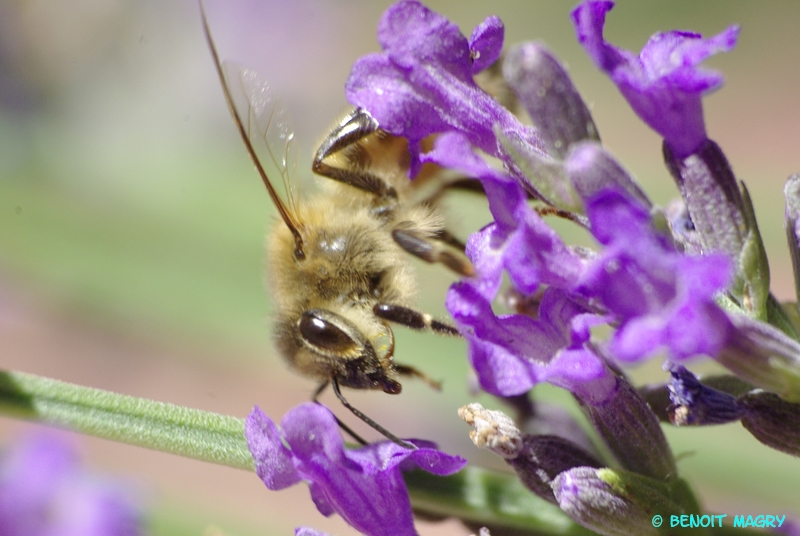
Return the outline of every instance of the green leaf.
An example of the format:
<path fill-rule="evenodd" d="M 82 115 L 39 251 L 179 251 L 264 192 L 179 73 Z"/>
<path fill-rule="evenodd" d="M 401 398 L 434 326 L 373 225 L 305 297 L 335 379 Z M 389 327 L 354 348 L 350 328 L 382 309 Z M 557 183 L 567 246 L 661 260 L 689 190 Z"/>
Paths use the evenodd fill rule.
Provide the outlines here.
<path fill-rule="evenodd" d="M 18 372 L 0 371 L 0 412 L 17 417 L 54 425 L 90 435 L 247 470 L 254 470 L 253 460 L 244 438 L 244 419 L 118 394 Z"/>

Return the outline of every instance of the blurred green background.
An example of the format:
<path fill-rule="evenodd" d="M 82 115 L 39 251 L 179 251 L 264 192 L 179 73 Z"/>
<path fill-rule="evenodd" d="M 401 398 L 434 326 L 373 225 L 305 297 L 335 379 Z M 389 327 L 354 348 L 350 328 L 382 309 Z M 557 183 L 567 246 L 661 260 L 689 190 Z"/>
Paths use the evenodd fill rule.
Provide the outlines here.
<path fill-rule="evenodd" d="M 289 373 L 269 344 L 270 299 L 263 289 L 263 237 L 275 214 L 229 117 L 202 32 L 198 6 L 194 1 L 5 1 L 0 1 L 0 364 L 11 368 L 111 390 L 243 417 L 257 403 L 275 418 L 309 397 L 315 385 Z M 800 168 L 799 40 L 800 2 L 694 1 L 620 2 L 609 16 L 606 35 L 613 43 L 637 51 L 655 31 L 677 28 L 715 34 L 736 21 L 744 27 L 736 51 L 711 59 L 707 65 L 724 71 L 728 83 L 705 101 L 707 127 L 753 195 L 772 266 L 772 289 L 780 299 L 795 299 L 783 231 L 783 181 Z M 207 1 L 208 19 L 221 56 L 260 71 L 293 117 L 303 178 L 308 179 L 311 153 L 338 115 L 347 109 L 342 88 L 354 59 L 377 48 L 374 29 L 387 2 L 304 0 L 291 2 Z M 85 439 L 85 453 L 94 468 L 128 477 L 149 497 L 155 534 L 288 534 L 299 524 L 341 534 L 353 533 L 339 518 L 325 519 L 315 511 L 304 485 L 279 493 L 268 492 L 254 475 L 100 440 Z M 639 122 L 604 76 L 597 72 L 576 43 L 568 15 L 574 2 L 521 1 L 497 3 L 433 1 L 429 6 L 455 21 L 466 35 L 487 15 L 497 14 L 506 22 L 507 44 L 533 39 L 546 41 L 567 65 L 590 108 L 606 145 L 643 184 L 657 203 L 665 204 L 677 193 L 660 160 L 660 139 Z M 696 486 L 709 509 L 723 514 L 800 514 L 800 461 L 762 447 L 736 424 L 717 428 L 667 430 L 684 475 Z M 418 382 L 407 382 L 402 396 L 352 392 L 349 399 L 398 435 L 436 439 L 444 449 L 496 467 L 503 465 L 472 447 L 455 408 L 476 398 L 468 393 L 464 343 L 397 330 L 397 358 L 446 381 L 443 395 Z M 461 238 L 483 225 L 489 217 L 480 200 L 453 195 L 447 204 Z M 452 277 L 442 269 L 421 267 L 421 309 L 444 316 L 443 297 Z M 422 534 L 468 534 L 454 522 L 421 525 Z M 633 371 L 637 381 L 664 381 L 658 363 Z M 0 432 L 4 442 L 28 426 L 2 418 Z M 328 393 L 324 400 L 347 421 L 344 411 Z M 566 400 L 563 394 L 547 388 L 545 396 Z"/>

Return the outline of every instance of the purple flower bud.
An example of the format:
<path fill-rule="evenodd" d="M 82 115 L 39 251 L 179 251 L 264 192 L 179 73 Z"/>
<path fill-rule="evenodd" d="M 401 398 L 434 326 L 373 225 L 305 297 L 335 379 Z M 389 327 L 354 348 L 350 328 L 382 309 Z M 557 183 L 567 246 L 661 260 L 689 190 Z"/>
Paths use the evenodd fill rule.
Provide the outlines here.
<path fill-rule="evenodd" d="M 603 403 L 591 402 L 576 396 L 582 408 L 610 450 L 625 469 L 660 480 L 674 479 L 678 474 L 674 459 L 658 420 L 645 401 L 624 378 L 616 378 L 618 384 L 612 395 Z"/>
<path fill-rule="evenodd" d="M 522 444 L 517 457 L 506 461 L 515 471 L 524 485 L 538 496 L 555 504 L 559 504 L 553 491 L 553 482 L 560 474 L 577 467 L 586 467 L 599 468 L 605 465 L 593 455 L 566 439 L 558 436 L 550 435 L 525 435 L 522 440 Z"/>
<path fill-rule="evenodd" d="M 577 192 L 585 201 L 602 190 L 610 188 L 622 190 L 633 197 L 645 207 L 651 207 L 650 200 L 633 179 L 622 167 L 599 143 L 591 141 L 582 141 L 574 144 L 570 147 L 564 163 L 564 172 Z"/>
<path fill-rule="evenodd" d="M 564 438 L 552 435 L 523 435 L 511 419 L 501 412 L 485 409 L 480 404 L 474 403 L 459 409 L 459 416 L 474 429 L 470 433 L 470 438 L 477 447 L 487 449 L 502 457 L 517 473 L 524 485 L 540 497 L 555 504 L 556 500 L 551 487 L 552 480 L 561 472 L 580 466 L 602 467 L 604 465 L 592 455 Z"/>
<path fill-rule="evenodd" d="M 4 456 L 0 470 L 0 534 L 8 536 L 133 536 L 144 534 L 140 512 L 134 499 L 128 491 L 111 482 L 99 480 L 85 473 L 80 467 L 77 452 L 65 438 L 52 433 L 39 433 L 13 446 Z"/>
<path fill-rule="evenodd" d="M 572 17 L 578 39 L 594 63 L 609 76 L 640 118 L 661 135 L 678 158 L 683 158 L 695 152 L 706 138 L 701 99 L 702 94 L 712 91 L 722 85 L 723 77 L 716 72 L 700 68 L 699 64 L 708 57 L 717 53 L 729 51 L 735 46 L 739 31 L 739 26 L 733 26 L 708 40 L 693 32 L 672 31 L 653 35 L 638 56 L 631 52 L 615 47 L 604 40 L 603 33 L 606 13 L 614 6 L 613 2 L 600 0 L 586 0 L 573 10 Z"/>
<path fill-rule="evenodd" d="M 577 91 L 565 70 L 549 50 L 542 43 L 528 42 L 513 47 L 507 52 L 503 64 L 503 77 L 515 92 L 520 102 L 524 107 L 551 154 L 563 157 L 571 144 L 584 140 L 592 140 L 599 141 L 599 136 L 589 110 Z"/>
<path fill-rule="evenodd" d="M 720 424 L 737 421 L 743 416 L 744 412 L 734 396 L 709 387 L 700 382 L 692 373 L 682 366 L 675 365 L 670 368 L 671 379 L 669 386 L 670 398 L 672 405 L 670 412 L 670 420 L 675 426 Z"/>
<path fill-rule="evenodd" d="M 800 304 L 800 174 L 795 174 L 788 179 L 784 189 L 785 203 L 785 227 L 792 263 L 795 282 L 796 300 Z"/>
<path fill-rule="evenodd" d="M 757 390 L 740 397 L 737 402 L 743 409 L 745 414 L 741 421 L 743 426 L 757 439 L 762 443 L 772 448 L 800 458 L 800 404 L 787 402 L 776 395 L 762 390 Z"/>
<path fill-rule="evenodd" d="M 664 154 L 665 161 L 678 186 L 694 227 L 701 241 L 703 253 L 716 252 L 726 253 L 731 259 L 737 259 L 743 247 L 748 227 L 746 220 L 744 202 L 736 179 L 724 154 L 717 144 L 710 140 L 705 140 L 692 154 L 683 158 L 677 158 L 665 143 Z"/>
<path fill-rule="evenodd" d="M 279 428 L 256 406 L 246 420 L 245 435 L 255 462 L 257 474 L 269 489 L 278 490 L 292 485 L 302 480 L 308 483 L 312 499 L 320 512 L 327 517 L 335 512 L 358 530 L 373 535 L 415 535 L 410 500 L 400 471 L 419 468 L 438 475 L 448 475 L 458 471 L 467 463 L 465 459 L 439 452 L 430 441 L 410 440 L 418 449 L 410 450 L 388 441 L 368 445 L 359 449 L 345 450 L 336 420 L 329 410 L 318 404 L 305 403 L 289 411 L 283 419 Z"/>
<path fill-rule="evenodd" d="M 552 483 L 554 494 L 560 507 L 575 521 L 588 528 L 604 535 L 623 536 L 655 535 L 661 533 L 652 523 L 653 514 L 659 512 L 674 514 L 697 513 L 697 506 L 686 494 L 686 485 L 679 479 L 670 484 L 624 471 L 586 467 L 578 467 L 559 474 Z"/>

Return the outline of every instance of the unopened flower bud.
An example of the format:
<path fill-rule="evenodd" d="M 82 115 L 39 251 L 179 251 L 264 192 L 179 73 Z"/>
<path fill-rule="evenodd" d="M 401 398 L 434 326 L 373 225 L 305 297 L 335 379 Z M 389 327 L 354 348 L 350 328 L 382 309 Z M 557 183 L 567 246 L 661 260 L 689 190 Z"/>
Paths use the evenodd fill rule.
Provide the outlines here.
<path fill-rule="evenodd" d="M 571 145 L 565 159 L 564 168 L 566 174 L 574 188 L 583 199 L 588 199 L 601 190 L 608 188 L 621 189 L 635 198 L 645 206 L 650 207 L 652 203 L 646 195 L 627 172 L 597 141 L 581 141 Z"/>
<path fill-rule="evenodd" d="M 522 445 L 516 458 L 506 460 L 514 469 L 525 486 L 540 497 L 553 503 L 557 503 L 552 487 L 552 483 L 557 476 L 565 471 L 578 467 L 588 467 L 599 468 L 605 465 L 592 455 L 569 441 L 558 436 L 548 435 L 542 435 L 538 436 L 526 435 L 523 439 Z"/>
<path fill-rule="evenodd" d="M 658 420 L 645 401 L 630 384 L 622 378 L 617 378 L 617 390 L 605 401 L 595 405 L 590 404 L 583 400 L 578 399 L 583 409 L 604 441 L 617 459 L 625 469 L 660 480 L 676 478 L 677 470 L 674 459 Z"/>
<path fill-rule="evenodd" d="M 757 439 L 762 443 L 772 448 L 800 458 L 800 404 L 787 402 L 776 395 L 762 390 L 756 390 L 741 397 L 737 401 L 745 413 L 741 420 L 743 426 Z"/>
<path fill-rule="evenodd" d="M 524 106 L 539 134 L 551 153 L 563 157 L 571 144 L 584 140 L 599 140 L 599 136 L 588 108 L 574 86 L 566 71 L 543 43 L 527 42 L 513 47 L 508 51 L 503 64 L 503 77 L 516 93 L 520 103 Z"/>
<path fill-rule="evenodd" d="M 734 326 L 723 347 L 715 359 L 743 380 L 755 386 L 777 394 L 789 402 L 800 402 L 800 344 L 776 328 L 740 314 L 728 315 Z"/>
<path fill-rule="evenodd" d="M 666 165 L 676 181 L 701 244 L 703 253 L 722 252 L 735 262 L 736 276 L 731 292 L 743 308 L 757 318 L 765 319 L 769 289 L 769 268 L 763 243 L 758 228 L 751 200 L 745 186 L 740 187 L 722 150 L 712 140 L 706 139 L 695 152 L 684 158 L 676 157 L 666 142 L 663 147 Z"/>
<path fill-rule="evenodd" d="M 672 377 L 668 387 L 671 401 L 670 420 L 675 426 L 722 424 L 739 420 L 745 411 L 739 406 L 735 397 L 707 386 L 683 366 L 673 366 L 670 372 Z"/>
<path fill-rule="evenodd" d="M 652 517 L 654 512 L 669 512 L 673 514 L 697 513 L 697 507 L 684 482 L 678 478 L 669 484 L 625 471 L 616 471 L 606 468 L 578 467 L 558 475 L 552 486 L 560 508 L 578 523 L 601 534 L 612 536 L 633 536 L 658 534 L 659 530 L 653 526 Z"/>
<path fill-rule="evenodd" d="M 795 174 L 788 179 L 784 189 L 785 203 L 785 227 L 795 280 L 795 289 L 798 303 L 800 303 L 800 174 Z"/>
<path fill-rule="evenodd" d="M 705 251 L 725 252 L 733 259 L 737 258 L 742 248 L 746 231 L 743 200 L 736 179 L 724 154 L 717 144 L 707 139 L 694 153 L 682 159 L 677 158 L 667 144 L 663 145 L 664 156 L 666 164 L 676 182 L 695 228 L 700 234 Z"/>

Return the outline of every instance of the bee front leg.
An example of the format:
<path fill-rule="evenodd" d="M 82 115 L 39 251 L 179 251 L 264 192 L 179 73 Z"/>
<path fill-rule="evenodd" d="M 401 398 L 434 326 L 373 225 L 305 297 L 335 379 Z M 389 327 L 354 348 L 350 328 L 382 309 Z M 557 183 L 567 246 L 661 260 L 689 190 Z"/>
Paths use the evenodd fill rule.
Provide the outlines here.
<path fill-rule="evenodd" d="M 349 403 L 342 394 L 337 380 L 334 378 L 332 381 L 332 386 L 335 394 L 342 404 L 348 409 L 357 417 L 363 421 L 375 430 L 391 441 L 407 449 L 416 450 L 416 446 L 399 438 L 390 432 L 385 428 L 356 408 Z M 338 424 L 352 435 L 354 434 L 336 418 Z M 362 444 L 368 444 L 361 440 Z"/>
<path fill-rule="evenodd" d="M 368 444 L 361 436 L 356 433 L 348 426 L 344 423 L 334 414 L 334 418 L 336 421 L 338 426 L 354 440 L 361 445 L 366 445 Z M 318 387 L 312 398 L 313 403 L 320 405 L 322 405 L 322 403 L 318 401 L 319 396 L 322 394 L 329 384 L 329 382 L 325 382 Z"/>
<path fill-rule="evenodd" d="M 420 312 L 410 308 L 394 304 L 378 303 L 373 308 L 373 313 L 380 318 L 392 322 L 417 330 L 430 330 L 438 334 L 451 335 L 459 335 L 458 329 L 448 324 L 435 319 L 428 314 Z"/>
<path fill-rule="evenodd" d="M 441 382 L 432 379 L 421 371 L 411 366 L 395 363 L 395 368 L 398 374 L 415 377 L 427 383 L 429 386 L 437 391 L 441 391 Z"/>
<path fill-rule="evenodd" d="M 318 149 L 313 159 L 312 171 L 318 174 L 352 186 L 375 195 L 380 198 L 397 199 L 397 191 L 383 179 L 365 169 L 353 166 L 347 167 L 338 167 L 329 163 L 340 153 L 344 153 L 345 160 L 352 160 L 356 155 L 346 153 L 357 153 L 359 142 L 372 135 L 380 135 L 380 128 L 377 122 L 369 113 L 357 107 L 346 116 L 332 132 L 327 136 Z"/>

